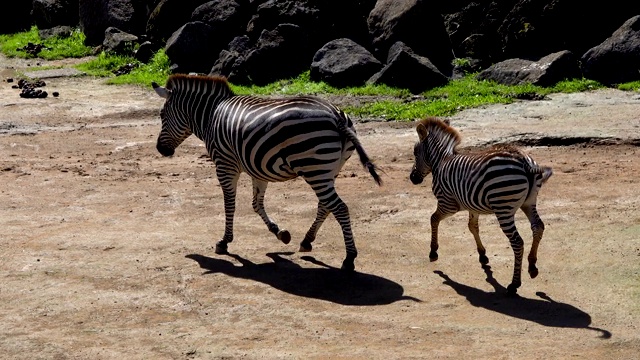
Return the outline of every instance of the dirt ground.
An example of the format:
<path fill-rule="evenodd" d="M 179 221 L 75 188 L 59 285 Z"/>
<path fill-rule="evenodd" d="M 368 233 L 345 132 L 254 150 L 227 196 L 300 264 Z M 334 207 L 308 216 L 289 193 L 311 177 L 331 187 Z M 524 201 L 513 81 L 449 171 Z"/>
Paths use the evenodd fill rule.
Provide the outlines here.
<path fill-rule="evenodd" d="M 482 216 L 480 226 L 491 268 L 482 270 L 464 212 L 441 223 L 439 261 L 428 262 L 429 218 L 435 206 L 430 179 L 415 187 L 408 180 L 416 136 L 413 123 L 356 122 L 360 140 L 383 172 L 384 186 L 378 188 L 354 157 L 347 163 L 337 183 L 338 192 L 349 206 L 359 255 L 355 274 L 346 276 L 338 270 L 345 254 L 340 228 L 331 216 L 322 227 L 311 253 L 297 253 L 298 244 L 315 216 L 316 196 L 300 179 L 268 186 L 266 204 L 268 213 L 294 236 L 288 246 L 273 237 L 251 208 L 250 178 L 242 175 L 237 202 L 235 241 L 229 245 L 230 256 L 216 255 L 212 248 L 223 232 L 224 219 L 222 194 L 203 146 L 196 138 L 189 138 L 170 159 L 161 157 L 155 149 L 162 100 L 149 88 L 104 85 L 100 78 L 47 78 L 45 90 L 60 92 L 58 98 L 22 99 L 5 79 L 12 72 L 4 71 L 0 88 L 0 356 L 7 359 L 427 359 L 638 359 L 640 347 L 640 94 L 610 90 L 550 96 L 548 100 L 467 110 L 451 118 L 468 147 L 497 142 L 521 142 L 540 164 L 553 166 L 554 174 L 540 193 L 538 206 L 547 228 L 539 250 L 539 277 L 530 280 L 525 270 L 518 298 L 503 295 L 512 275 L 513 254 L 494 217 Z M 532 235 L 525 217 L 519 213 L 518 225 L 528 247 Z"/>

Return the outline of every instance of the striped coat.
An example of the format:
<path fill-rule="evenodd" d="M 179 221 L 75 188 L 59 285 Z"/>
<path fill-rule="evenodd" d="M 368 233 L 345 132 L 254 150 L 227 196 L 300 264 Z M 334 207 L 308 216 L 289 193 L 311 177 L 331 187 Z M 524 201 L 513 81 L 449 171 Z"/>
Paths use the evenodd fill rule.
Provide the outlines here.
<path fill-rule="evenodd" d="M 224 237 L 216 244 L 216 253 L 226 253 L 228 245 L 233 239 L 233 222 L 237 182 L 240 173 L 247 173 L 253 180 L 253 208 L 261 217 L 271 232 L 284 243 L 288 243 L 291 237 L 288 231 L 280 228 L 267 214 L 264 208 L 264 195 L 268 183 L 285 181 L 301 176 L 312 188 L 319 199 L 316 218 L 300 245 L 300 251 L 311 251 L 318 229 L 331 212 L 341 225 L 347 254 L 341 268 L 352 271 L 357 253 L 353 237 L 348 209 L 335 190 L 335 179 L 344 164 L 355 150 L 360 160 L 377 183 L 381 185 L 381 179 L 357 137 L 352 122 L 345 113 L 327 101 L 314 97 L 294 97 L 275 99 L 235 95 L 224 78 L 203 76 L 173 75 L 168 80 L 165 88 L 153 83 L 154 90 L 166 100 L 161 112 L 162 128 L 158 138 L 157 149 L 162 155 L 171 156 L 177 147 L 192 133 L 203 141 L 216 166 L 216 174 L 223 190 L 226 220 Z"/>

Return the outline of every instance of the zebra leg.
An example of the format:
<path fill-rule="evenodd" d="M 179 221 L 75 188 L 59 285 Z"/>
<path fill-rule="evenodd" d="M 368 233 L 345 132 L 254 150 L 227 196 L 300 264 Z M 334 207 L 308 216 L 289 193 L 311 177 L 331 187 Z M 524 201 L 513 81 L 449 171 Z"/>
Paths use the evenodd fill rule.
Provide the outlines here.
<path fill-rule="evenodd" d="M 351 271 L 355 269 L 354 261 L 357 256 L 357 250 L 354 242 L 348 208 L 336 192 L 335 189 L 335 181 L 333 176 L 327 180 L 318 179 L 311 180 L 304 178 L 309 183 L 319 199 L 318 215 L 314 224 L 318 223 L 318 227 L 323 219 L 331 212 L 340 225 L 342 230 L 346 249 L 346 257 L 343 262 L 342 266 L 342 270 Z M 327 213 L 321 212 L 321 208 L 325 208 Z"/>
<path fill-rule="evenodd" d="M 318 231 L 320 227 L 328 216 L 329 212 L 320 202 L 318 204 L 317 215 L 315 220 L 310 228 L 306 234 L 304 240 L 301 242 L 299 250 L 301 252 L 310 252 L 312 249 L 312 243 L 315 239 Z"/>
<path fill-rule="evenodd" d="M 264 198 L 266 190 L 268 183 L 254 178 L 252 179 L 253 187 L 253 197 L 252 206 L 254 211 L 259 214 L 271 233 L 272 233 L 281 241 L 285 244 L 288 244 L 290 242 L 291 238 L 289 231 L 279 228 L 278 225 L 269 218 L 264 207 Z"/>
<path fill-rule="evenodd" d="M 514 270 L 511 284 L 507 288 L 507 293 L 510 295 L 515 295 L 518 289 L 521 285 L 521 272 L 524 242 L 517 230 L 515 224 L 515 217 L 513 212 L 503 213 L 498 213 L 497 211 L 496 215 L 503 233 L 507 236 L 514 253 Z"/>
<path fill-rule="evenodd" d="M 431 219 L 431 231 L 432 235 L 431 239 L 430 248 L 429 258 L 431 262 L 438 260 L 438 256 L 437 251 L 439 247 L 438 240 L 438 229 L 440 221 L 454 214 L 452 213 L 444 211 L 442 206 L 439 203 L 436 211 L 432 214 Z"/>
<path fill-rule="evenodd" d="M 232 173 L 230 174 L 221 170 L 221 167 L 217 166 L 217 176 L 223 192 L 225 215 L 225 229 L 223 238 L 215 244 L 215 254 L 227 254 L 227 244 L 233 241 L 233 225 L 235 209 L 235 205 L 237 182 L 239 177 L 239 173 Z"/>
<path fill-rule="evenodd" d="M 529 265 L 528 270 L 531 278 L 535 278 L 538 274 L 538 270 L 536 266 L 537 258 L 537 250 L 540 242 L 542 238 L 545 227 L 543 222 L 540 218 L 537 212 L 535 203 L 532 205 L 526 205 L 521 208 L 526 215 L 530 222 L 533 235 L 533 239 L 531 249 L 528 258 Z"/>
<path fill-rule="evenodd" d="M 473 235 L 477 246 L 477 250 L 479 255 L 479 261 L 482 265 L 486 265 L 489 261 L 486 255 L 486 251 L 481 241 L 479 234 L 479 226 L 478 222 L 479 218 L 479 213 L 469 212 L 469 218 L 468 227 L 470 231 Z"/>

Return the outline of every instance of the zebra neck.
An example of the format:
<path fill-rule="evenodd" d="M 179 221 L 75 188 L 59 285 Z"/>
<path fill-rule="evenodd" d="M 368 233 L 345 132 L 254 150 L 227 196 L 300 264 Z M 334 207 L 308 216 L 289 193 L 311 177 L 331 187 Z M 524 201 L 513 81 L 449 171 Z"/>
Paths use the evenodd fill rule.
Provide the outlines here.
<path fill-rule="evenodd" d="M 188 117 L 191 121 L 190 127 L 194 135 L 201 140 L 205 141 L 204 137 L 215 110 L 221 102 L 231 96 L 232 94 L 216 92 L 213 92 L 208 94 L 204 94 L 194 103 L 192 107 L 188 109 L 189 112 Z"/>
<path fill-rule="evenodd" d="M 431 143 L 431 148 L 429 152 L 430 161 L 431 165 L 434 170 L 438 168 L 443 161 L 447 158 L 453 156 L 455 153 L 455 147 L 457 143 L 455 139 L 449 138 L 441 138 L 439 139 L 434 139 Z"/>

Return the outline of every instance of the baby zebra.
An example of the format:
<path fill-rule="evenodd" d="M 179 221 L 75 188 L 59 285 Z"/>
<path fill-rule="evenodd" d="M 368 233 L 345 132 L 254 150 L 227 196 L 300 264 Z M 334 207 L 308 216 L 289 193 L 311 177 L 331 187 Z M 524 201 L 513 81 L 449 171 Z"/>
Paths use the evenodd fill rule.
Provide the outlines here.
<path fill-rule="evenodd" d="M 208 152 L 215 164 L 217 177 L 223 191 L 225 214 L 226 218 L 224 236 L 216 245 L 215 251 L 219 254 L 227 253 L 227 246 L 233 239 L 233 224 L 237 183 L 241 172 L 246 172 L 253 180 L 253 210 L 259 214 L 270 231 L 282 242 L 289 243 L 291 237 L 288 231 L 280 228 L 267 214 L 264 207 L 265 191 L 269 182 L 279 182 L 301 177 L 312 187 L 318 197 L 317 216 L 300 245 L 300 251 L 311 251 L 318 229 L 331 212 L 341 226 L 347 254 L 341 268 L 353 271 L 357 251 L 353 239 L 348 208 L 335 191 L 335 179 L 343 165 L 355 150 L 359 156 L 361 162 L 380 186 L 381 180 L 356 136 L 352 122 L 346 114 L 325 100 L 313 97 L 295 97 L 279 99 L 270 99 L 247 96 L 235 96 L 225 78 L 190 75 L 171 75 L 167 81 L 166 88 L 153 83 L 156 93 L 166 99 L 161 113 L 162 127 L 157 143 L 157 149 L 163 156 L 171 156 L 176 148 L 188 137 L 193 134 L 205 143 Z"/>
<path fill-rule="evenodd" d="M 529 266 L 528 271 L 532 279 L 539 275 L 536 266 L 538 246 L 544 232 L 544 225 L 537 212 L 536 207 L 537 194 L 542 185 L 552 174 L 552 168 L 539 166 L 532 158 L 513 146 L 497 146 L 482 152 L 471 154 L 461 154 L 456 150 L 462 139 L 458 132 L 450 126 L 448 121 L 444 121 L 434 118 L 427 118 L 420 121 L 417 126 L 419 140 L 414 149 L 415 163 L 409 178 L 413 184 L 420 184 L 428 173 L 433 173 L 432 190 L 437 199 L 437 208 L 431 217 L 431 250 L 429 255 L 431 262 L 438 259 L 438 228 L 440 221 L 462 210 L 469 211 L 468 227 L 475 239 L 480 263 L 486 265 L 488 261 L 485 249 L 480 239 L 478 222 L 479 214 L 495 213 L 504 234 L 508 237 L 515 256 L 514 272 L 511 284 L 507 288 L 508 294 L 516 294 L 518 288 L 521 284 L 521 271 L 524 243 L 515 226 L 515 213 L 519 208 L 525 213 L 531 224 L 533 239 L 531 250 L 528 256 Z"/>

